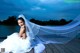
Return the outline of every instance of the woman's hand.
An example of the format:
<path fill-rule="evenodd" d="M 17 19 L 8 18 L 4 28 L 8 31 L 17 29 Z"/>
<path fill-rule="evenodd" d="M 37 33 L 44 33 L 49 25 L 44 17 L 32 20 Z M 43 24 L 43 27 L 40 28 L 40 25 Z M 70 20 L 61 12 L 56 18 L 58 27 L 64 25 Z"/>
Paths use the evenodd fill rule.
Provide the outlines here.
<path fill-rule="evenodd" d="M 27 37 L 28 36 L 23 36 L 22 39 L 26 39 Z"/>
<path fill-rule="evenodd" d="M 26 39 L 27 37 L 26 33 L 23 33 L 22 35 L 22 39 Z"/>
<path fill-rule="evenodd" d="M 19 35 L 20 38 L 22 38 L 22 35 Z"/>
<path fill-rule="evenodd" d="M 26 34 L 21 34 L 23 35 L 19 35 L 20 38 L 25 39 L 27 38 Z"/>

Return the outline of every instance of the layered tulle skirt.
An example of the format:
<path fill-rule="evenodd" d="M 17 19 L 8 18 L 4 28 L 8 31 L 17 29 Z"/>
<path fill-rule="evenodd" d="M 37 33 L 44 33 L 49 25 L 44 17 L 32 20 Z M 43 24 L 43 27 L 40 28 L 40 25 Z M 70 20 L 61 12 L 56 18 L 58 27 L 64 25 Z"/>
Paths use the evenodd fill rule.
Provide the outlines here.
<path fill-rule="evenodd" d="M 10 35 L 6 38 L 8 39 L 6 39 L 2 42 L 0 44 L 0 48 L 5 48 L 5 52 L 8 53 L 11 51 L 14 53 L 22 52 L 23 53 L 30 51 L 32 47 L 31 48 L 31 44 L 29 40 L 29 37 L 28 37 L 25 39 L 20 38 L 18 34 L 19 33 L 14 33 Z"/>
<path fill-rule="evenodd" d="M 28 37 L 25 39 L 20 38 L 18 33 L 14 33 L 12 34 L 6 37 L 8 38 L 4 40 L 5 41 L 0 42 L 0 51 L 1 53 L 1 48 L 5 48 L 5 53 L 13 52 L 14 53 L 23 53 L 31 51 L 32 48 L 34 48 L 34 52 L 37 53 L 42 53 L 42 52 L 45 48 L 45 46 L 41 43 L 38 41 L 38 39 L 31 40 L 30 37 Z M 27 33 L 27 35 L 28 35 L 28 34 Z"/>

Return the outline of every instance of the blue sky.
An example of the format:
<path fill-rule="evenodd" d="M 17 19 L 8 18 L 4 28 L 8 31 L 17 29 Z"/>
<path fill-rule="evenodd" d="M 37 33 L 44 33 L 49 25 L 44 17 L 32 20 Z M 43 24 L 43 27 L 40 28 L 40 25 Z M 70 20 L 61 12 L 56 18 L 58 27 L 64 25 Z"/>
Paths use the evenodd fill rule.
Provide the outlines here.
<path fill-rule="evenodd" d="M 69 0 L 65 1 L 67 0 L 0 0 L 0 20 L 3 20 L 8 18 L 8 16 L 16 15 L 17 16 L 20 14 L 24 14 L 27 18 L 28 19 L 34 18 L 40 20 L 50 20 L 50 19 L 54 20 L 54 19 L 58 20 L 63 18 L 68 20 L 76 18 L 80 13 L 80 2 L 74 2 L 70 1 L 69 3 Z"/>

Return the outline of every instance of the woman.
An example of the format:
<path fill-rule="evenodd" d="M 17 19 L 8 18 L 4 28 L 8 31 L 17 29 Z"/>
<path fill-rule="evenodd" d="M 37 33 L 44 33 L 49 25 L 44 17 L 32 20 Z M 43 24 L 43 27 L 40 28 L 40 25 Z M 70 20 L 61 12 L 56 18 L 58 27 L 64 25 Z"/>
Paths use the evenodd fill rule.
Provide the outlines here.
<path fill-rule="evenodd" d="M 1 51 L 0 52 L 4 52 L 7 53 L 11 52 L 16 53 L 23 53 L 28 52 L 33 48 L 34 48 L 34 52 L 36 53 L 40 53 L 43 52 L 41 51 L 45 49 L 43 48 L 45 48 L 43 44 L 39 43 L 39 45 L 37 41 L 39 40 L 35 41 L 31 39 L 31 36 L 30 38 L 28 31 L 29 33 L 29 30 L 27 26 L 26 24 L 25 26 L 25 21 L 22 17 L 21 14 L 18 19 L 18 25 L 20 26 L 20 30 L 18 34 L 17 32 L 12 34 L 7 37 L 7 39 L 6 39 L 2 42 L 0 43 L 0 47 Z M 42 45 L 43 49 L 40 50 L 39 46 L 40 48 Z"/>
<path fill-rule="evenodd" d="M 23 18 L 18 18 L 18 23 L 20 27 L 20 30 L 19 35 L 22 39 L 26 39 L 27 35 L 26 33 L 26 29 L 25 22 Z"/>
<path fill-rule="evenodd" d="M 30 47 L 29 37 L 27 37 L 28 33 L 27 35 L 26 32 L 25 22 L 22 18 L 18 18 L 18 23 L 20 27 L 20 29 L 19 33 L 14 33 L 7 37 L 7 39 L 6 39 L 2 42 L 0 43 L 0 47 L 3 51 L 4 48 L 6 53 L 10 52 L 17 53 L 20 51 L 24 52 L 28 51 L 27 52 L 32 48 L 28 49 L 28 47 Z M 19 51 L 18 52 L 18 50 L 19 50 Z"/>

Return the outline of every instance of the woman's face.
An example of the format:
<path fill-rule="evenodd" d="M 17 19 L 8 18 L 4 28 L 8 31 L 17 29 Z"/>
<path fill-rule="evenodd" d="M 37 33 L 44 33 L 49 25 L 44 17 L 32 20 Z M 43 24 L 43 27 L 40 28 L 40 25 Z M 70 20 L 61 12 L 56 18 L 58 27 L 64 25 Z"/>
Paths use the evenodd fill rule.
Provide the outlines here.
<path fill-rule="evenodd" d="M 18 20 L 18 25 L 21 26 L 25 25 L 23 21 L 22 20 Z"/>

